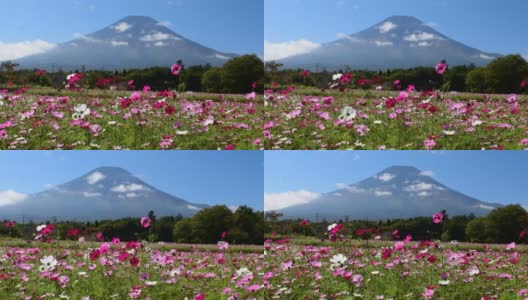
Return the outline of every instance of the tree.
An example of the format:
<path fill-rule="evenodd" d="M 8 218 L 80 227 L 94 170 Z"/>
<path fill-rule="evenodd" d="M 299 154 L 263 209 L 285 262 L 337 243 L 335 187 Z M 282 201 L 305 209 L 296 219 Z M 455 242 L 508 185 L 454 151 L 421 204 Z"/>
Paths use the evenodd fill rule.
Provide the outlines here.
<path fill-rule="evenodd" d="M 489 72 L 489 79 L 488 83 L 494 93 L 517 93 L 520 91 L 520 87 L 519 83 L 528 76 L 528 63 L 519 55 L 510 55 L 502 57 L 493 60 L 486 68 Z"/>
<path fill-rule="evenodd" d="M 184 243 L 190 243 L 195 242 L 193 231 L 193 220 L 189 218 L 186 218 L 181 220 L 174 225 L 173 234 L 173 239 L 175 242 Z"/>
<path fill-rule="evenodd" d="M 492 242 L 499 243 L 509 243 L 514 241 L 518 241 L 520 231 L 528 226 L 528 213 L 519 205 L 510 205 L 503 207 L 492 210 L 487 217 L 489 222 L 489 226 L 487 233 Z"/>
<path fill-rule="evenodd" d="M 481 217 L 475 219 L 468 223 L 465 232 L 466 240 L 470 242 L 475 242 L 479 243 L 488 242 L 487 231 L 489 227 L 489 221 L 485 217 Z"/>
<path fill-rule="evenodd" d="M 228 60 L 223 67 L 223 71 L 224 87 L 226 92 L 239 94 L 242 93 L 247 93 L 252 91 L 252 84 L 256 81 L 259 85 L 256 91 L 263 92 L 264 64 L 262 60 L 255 55 L 245 55 Z"/>
<path fill-rule="evenodd" d="M 222 205 L 220 206 L 215 206 L 204 209 L 200 211 L 193 217 L 192 228 L 193 237 L 203 243 L 215 243 L 220 240 L 221 234 L 231 228 L 233 223 L 233 214 L 227 206 Z"/>
<path fill-rule="evenodd" d="M 466 76 L 465 83 L 466 91 L 471 92 L 487 92 L 489 89 L 488 83 L 489 81 L 488 76 L 489 78 L 489 73 L 487 69 L 483 68 L 478 68 L 469 72 Z"/>
<path fill-rule="evenodd" d="M 208 92 L 215 92 L 219 93 L 224 91 L 223 80 L 223 72 L 222 68 L 211 68 L 203 74 L 203 76 L 201 80 L 201 83 L 203 91 Z"/>

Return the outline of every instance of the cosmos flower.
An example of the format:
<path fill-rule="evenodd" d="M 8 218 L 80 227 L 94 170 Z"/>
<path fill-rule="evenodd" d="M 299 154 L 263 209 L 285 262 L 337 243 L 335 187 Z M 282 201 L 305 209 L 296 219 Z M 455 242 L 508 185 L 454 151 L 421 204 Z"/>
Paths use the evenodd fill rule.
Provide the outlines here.
<path fill-rule="evenodd" d="M 146 228 L 150 227 L 151 223 L 151 219 L 147 216 L 146 217 L 142 217 L 140 221 L 141 226 L 144 228 Z"/>
<path fill-rule="evenodd" d="M 445 216 L 441 213 L 435 213 L 433 216 L 433 223 L 437 224 L 441 223 L 444 217 Z"/>

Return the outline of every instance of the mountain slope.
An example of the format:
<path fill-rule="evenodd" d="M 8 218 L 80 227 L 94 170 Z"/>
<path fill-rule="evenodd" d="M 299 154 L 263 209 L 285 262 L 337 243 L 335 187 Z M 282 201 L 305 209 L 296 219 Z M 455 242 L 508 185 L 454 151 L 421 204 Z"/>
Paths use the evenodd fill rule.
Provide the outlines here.
<path fill-rule="evenodd" d="M 478 216 L 487 214 L 492 209 L 502 205 L 483 202 L 451 189 L 435 180 L 423 172 L 413 167 L 401 166 L 392 166 L 375 175 L 357 183 L 343 187 L 335 191 L 324 194 L 309 203 L 293 206 L 279 210 L 288 218 L 307 218 L 314 219 L 316 213 L 320 219 L 335 220 L 344 218 L 377 220 L 395 218 L 407 218 L 419 216 L 430 216 L 434 213 L 445 209 L 450 216 L 474 214 Z"/>
<path fill-rule="evenodd" d="M 208 205 L 194 204 L 161 191 L 139 179 L 124 169 L 112 167 L 103 167 L 94 170 L 78 178 L 64 184 L 59 185 L 39 193 L 29 195 L 24 201 L 8 206 L 2 207 L 1 218 L 21 219 L 22 215 L 25 219 L 44 220 L 55 217 L 61 220 L 89 220 L 116 219 L 126 217 L 141 217 L 153 209 L 158 216 L 176 215 L 191 216 Z"/>
<path fill-rule="evenodd" d="M 295 68 L 336 70 L 345 68 L 379 70 L 399 68 L 407 68 L 421 66 L 433 66 L 445 58 L 451 66 L 474 64 L 478 66 L 487 65 L 492 59 L 502 56 L 498 54 L 486 53 L 453 40 L 437 31 L 417 18 L 405 16 L 392 16 L 373 26 L 358 33 L 345 36 L 338 40 L 324 44 L 309 53 L 288 57 L 278 61 L 283 64 L 285 68 Z"/>
<path fill-rule="evenodd" d="M 223 53 L 196 43 L 174 32 L 151 17 L 135 16 L 129 16 L 118 21 L 111 25 L 96 32 L 79 37 L 71 41 L 61 44 L 47 52 L 22 58 L 16 61 L 23 68 L 56 69 L 61 68 L 65 70 L 81 69 L 82 65 L 89 69 L 102 69 L 109 70 L 135 68 L 143 68 L 155 66 L 170 66 L 180 59 L 188 66 L 210 64 L 214 66 L 223 65 L 228 59 L 238 56 L 234 54 Z"/>

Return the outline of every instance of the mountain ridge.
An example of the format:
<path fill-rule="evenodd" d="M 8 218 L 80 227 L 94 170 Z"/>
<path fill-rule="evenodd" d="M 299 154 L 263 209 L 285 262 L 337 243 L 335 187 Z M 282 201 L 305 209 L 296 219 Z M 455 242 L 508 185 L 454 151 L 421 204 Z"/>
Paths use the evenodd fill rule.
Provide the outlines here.
<path fill-rule="evenodd" d="M 152 209 L 160 216 L 168 216 L 181 215 L 185 217 L 191 216 L 209 205 L 193 203 L 167 193 L 142 180 L 123 168 L 107 166 L 103 166 L 92 170 L 78 177 L 59 185 L 54 186 L 43 191 L 28 195 L 23 201 L 2 207 L 2 218 L 10 217 L 15 220 L 23 216 L 25 219 L 40 220 L 48 220 L 55 217 L 61 220 L 77 220 L 90 221 L 104 219 L 117 219 L 127 217 L 142 217 Z"/>
<path fill-rule="evenodd" d="M 371 176 L 352 184 L 338 186 L 336 190 L 322 194 L 317 198 L 309 202 L 288 207 L 278 210 L 287 218 L 302 218 L 313 219 L 315 213 L 329 220 L 336 220 L 345 217 L 352 219 L 362 219 L 377 220 L 429 216 L 436 212 L 446 209 L 449 215 L 466 215 L 473 214 L 478 216 L 485 215 L 493 209 L 503 205 L 485 202 L 452 189 L 432 178 L 431 174 L 410 166 L 391 166 Z"/>
<path fill-rule="evenodd" d="M 317 48 L 307 53 L 292 56 L 277 60 L 284 65 L 283 68 L 302 68 L 311 70 L 315 68 L 333 71 L 346 68 L 357 69 L 382 70 L 400 68 L 408 68 L 422 66 L 434 66 L 440 61 L 446 59 L 451 66 L 474 64 L 479 67 L 485 65 L 495 58 L 503 56 L 499 54 L 484 52 L 466 45 L 450 38 L 415 17 L 409 16 L 391 16 L 372 26 L 356 33 L 346 35 L 334 41 L 322 44 Z"/>
<path fill-rule="evenodd" d="M 181 59 L 188 66 L 209 64 L 213 66 L 222 66 L 227 60 L 239 56 L 237 54 L 221 52 L 193 41 L 173 31 L 162 23 L 151 17 L 145 16 L 127 16 L 103 28 L 88 34 L 82 35 L 78 34 L 74 39 L 60 44 L 46 52 L 20 58 L 14 61 L 20 64 L 20 68 L 35 68 L 49 70 L 54 68 L 71 69 L 95 69 L 116 70 L 162 66 L 167 67 Z"/>

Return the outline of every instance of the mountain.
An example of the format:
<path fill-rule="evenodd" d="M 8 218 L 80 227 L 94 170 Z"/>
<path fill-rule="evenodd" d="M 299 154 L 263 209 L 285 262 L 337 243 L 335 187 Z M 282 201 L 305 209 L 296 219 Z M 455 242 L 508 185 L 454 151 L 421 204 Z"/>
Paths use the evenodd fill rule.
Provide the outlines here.
<path fill-rule="evenodd" d="M 98 69 L 111 70 L 160 66 L 169 67 L 181 59 L 186 66 L 210 64 L 214 66 L 223 65 L 228 59 L 238 56 L 234 54 L 223 53 L 194 42 L 174 32 L 153 18 L 141 16 L 129 16 L 118 21 L 111 25 L 96 32 L 81 36 L 71 41 L 58 45 L 54 48 L 44 53 L 25 57 L 17 60 L 21 68 L 36 68 L 49 70 L 61 68 L 65 70 L 81 69 L 83 65 L 88 69 Z"/>
<path fill-rule="evenodd" d="M 299 68 L 315 70 L 327 69 L 333 71 L 345 68 L 358 69 L 381 70 L 399 68 L 408 68 L 420 66 L 434 66 L 439 62 L 445 59 L 452 66 L 474 64 L 478 66 L 487 65 L 492 59 L 502 56 L 498 54 L 487 53 L 465 45 L 446 36 L 414 17 L 404 16 L 392 16 L 373 26 L 360 32 L 342 37 L 338 40 L 324 44 L 308 53 L 285 58 L 277 62 L 284 64 L 284 68 Z"/>
<path fill-rule="evenodd" d="M 332 192 L 324 194 L 310 202 L 289 207 L 279 210 L 287 218 L 305 218 L 314 219 L 317 213 L 319 218 L 325 218 L 330 221 L 344 218 L 376 220 L 399 218 L 408 218 L 420 216 L 430 216 L 445 209 L 449 216 L 473 214 L 477 216 L 485 215 L 495 208 L 502 205 L 483 202 L 451 189 L 432 178 L 427 172 L 423 172 L 414 167 L 402 166 L 392 166 L 371 177 L 352 185 L 344 186 Z"/>
<path fill-rule="evenodd" d="M 114 167 L 101 167 L 67 183 L 61 184 L 39 193 L 29 195 L 23 201 L 7 206 L 2 207 L 1 218 L 20 220 L 23 216 L 27 220 L 41 221 L 50 219 L 55 217 L 60 220 L 89 220 L 116 219 L 126 217 L 142 217 L 152 210 L 159 216 L 174 216 L 180 214 L 184 216 L 191 216 L 208 205 L 194 204 L 159 190 L 123 169 Z"/>

